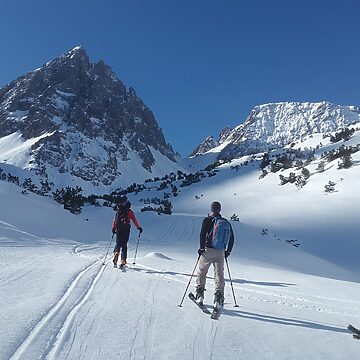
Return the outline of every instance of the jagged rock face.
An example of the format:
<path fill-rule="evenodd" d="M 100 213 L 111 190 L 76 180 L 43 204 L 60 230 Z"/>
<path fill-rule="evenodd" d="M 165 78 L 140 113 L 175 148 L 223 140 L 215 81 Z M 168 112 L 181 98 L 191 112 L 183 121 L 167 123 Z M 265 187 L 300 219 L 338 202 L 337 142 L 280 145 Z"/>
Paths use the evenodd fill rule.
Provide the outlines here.
<path fill-rule="evenodd" d="M 327 102 L 315 103 L 301 103 L 297 102 L 285 103 L 275 103 L 256 106 L 250 113 L 245 122 L 234 129 L 221 134 L 221 144 L 223 145 L 219 154 L 219 158 L 234 158 L 249 154 L 268 151 L 272 149 L 280 148 L 311 134 L 332 132 L 349 125 L 360 121 L 360 109 L 352 106 L 339 106 Z"/>
<path fill-rule="evenodd" d="M 45 176 L 48 165 L 58 169 L 60 173 L 68 173 L 84 180 L 110 184 L 121 174 L 121 162 L 135 157 L 147 171 L 151 172 L 155 160 L 152 148 L 173 162 L 177 161 L 172 146 L 166 143 L 164 136 L 151 111 L 136 94 L 133 88 L 126 89 L 125 85 L 117 77 L 110 67 L 101 61 L 92 65 L 83 47 L 77 47 L 67 53 L 46 64 L 40 68 L 21 77 L 0 89 L 0 138 L 19 131 L 25 140 L 48 134 L 32 146 L 32 167 Z"/>
<path fill-rule="evenodd" d="M 223 142 L 226 141 L 227 137 L 230 135 L 233 129 L 229 127 L 226 127 L 220 132 L 219 137 L 219 144 L 225 143 Z"/>
<path fill-rule="evenodd" d="M 197 156 L 201 155 L 207 152 L 220 144 L 218 142 L 213 136 L 209 136 L 201 143 L 194 149 L 190 155 L 190 157 Z"/>
<path fill-rule="evenodd" d="M 220 133 L 217 141 L 213 136 L 209 136 L 201 143 L 194 149 L 190 155 L 190 157 L 193 157 L 198 156 L 204 154 L 210 150 L 220 145 L 225 141 L 232 131 L 233 130 L 229 127 L 225 127 Z"/>

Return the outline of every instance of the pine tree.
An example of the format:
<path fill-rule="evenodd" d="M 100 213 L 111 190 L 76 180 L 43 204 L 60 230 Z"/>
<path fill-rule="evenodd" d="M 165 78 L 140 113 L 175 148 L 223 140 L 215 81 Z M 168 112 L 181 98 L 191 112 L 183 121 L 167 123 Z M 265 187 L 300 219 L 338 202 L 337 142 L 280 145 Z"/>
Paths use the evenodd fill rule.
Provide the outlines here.
<path fill-rule="evenodd" d="M 296 173 L 291 172 L 289 175 L 288 181 L 291 183 L 295 183 L 297 179 L 296 175 L 294 174 Z"/>
<path fill-rule="evenodd" d="M 284 185 L 289 182 L 288 178 L 281 174 L 279 175 L 280 181 L 280 185 Z"/>
<path fill-rule="evenodd" d="M 325 165 L 326 165 L 325 161 L 321 160 L 318 164 L 317 169 L 316 167 L 316 172 L 317 170 L 320 174 L 321 173 L 325 171 Z"/>
<path fill-rule="evenodd" d="M 262 169 L 262 173 L 260 174 L 259 179 L 261 179 L 265 177 L 268 173 L 269 172 L 265 169 Z"/>
<path fill-rule="evenodd" d="M 353 162 L 352 158 L 350 154 L 348 154 L 341 157 L 338 163 L 338 169 L 346 169 L 352 167 L 353 163 Z"/>
<path fill-rule="evenodd" d="M 40 191 L 42 195 L 44 195 L 50 192 L 51 190 L 51 186 L 47 179 L 44 180 L 40 182 L 41 184 L 41 189 Z"/>
<path fill-rule="evenodd" d="M 329 181 L 328 184 L 327 183 L 324 187 L 324 191 L 327 193 L 331 193 L 335 191 L 335 187 L 336 183 L 332 181 Z"/>
<path fill-rule="evenodd" d="M 164 200 L 163 205 L 163 212 L 164 214 L 168 214 L 168 215 L 172 214 L 172 203 L 168 200 Z"/>
<path fill-rule="evenodd" d="M 260 169 L 262 169 L 262 170 L 270 164 L 270 161 L 268 153 L 264 153 L 264 154 L 261 161 L 260 165 Z"/>
<path fill-rule="evenodd" d="M 310 171 L 306 168 L 303 168 L 301 171 L 301 175 L 303 176 L 305 180 L 309 179 L 310 175 Z"/>
<path fill-rule="evenodd" d="M 299 175 L 296 180 L 295 184 L 298 189 L 299 190 L 306 185 L 307 182 L 305 177 L 303 175 Z"/>

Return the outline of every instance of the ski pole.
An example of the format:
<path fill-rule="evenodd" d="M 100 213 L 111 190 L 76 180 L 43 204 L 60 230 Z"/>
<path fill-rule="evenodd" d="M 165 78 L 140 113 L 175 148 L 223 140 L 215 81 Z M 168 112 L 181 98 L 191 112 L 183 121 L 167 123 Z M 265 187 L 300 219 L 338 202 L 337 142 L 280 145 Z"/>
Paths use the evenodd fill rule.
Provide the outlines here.
<path fill-rule="evenodd" d="M 195 265 L 190 278 L 185 291 L 181 301 L 179 305 L 177 306 L 182 307 L 182 304 L 186 295 L 187 291 L 189 287 L 193 276 L 197 267 L 200 257 L 200 254 L 198 257 Z"/>
<path fill-rule="evenodd" d="M 228 262 L 226 257 L 225 259 L 226 263 L 229 277 L 231 285 L 232 291 L 233 296 L 235 305 L 233 306 L 236 307 L 240 307 L 237 304 L 234 291 L 232 280 L 230 272 Z"/>
<path fill-rule="evenodd" d="M 108 255 L 112 241 L 115 234 L 113 233 L 110 241 L 109 244 L 106 254 L 104 258 L 103 265 L 105 265 L 106 259 Z"/>
<path fill-rule="evenodd" d="M 138 248 L 140 237 L 141 233 L 140 231 L 138 236 L 136 248 L 134 259 L 133 264 L 134 265 L 136 264 L 136 260 Z"/>

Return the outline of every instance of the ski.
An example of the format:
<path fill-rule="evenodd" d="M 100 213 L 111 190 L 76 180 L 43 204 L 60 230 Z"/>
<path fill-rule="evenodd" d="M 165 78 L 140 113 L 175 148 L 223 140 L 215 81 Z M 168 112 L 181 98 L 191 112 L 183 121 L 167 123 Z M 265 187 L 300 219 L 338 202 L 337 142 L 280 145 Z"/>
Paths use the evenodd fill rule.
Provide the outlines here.
<path fill-rule="evenodd" d="M 194 294 L 193 293 L 189 293 L 188 298 L 189 296 L 189 299 L 193 302 L 205 313 L 209 315 L 211 314 L 211 313 L 203 303 L 199 303 L 197 302 Z"/>
<path fill-rule="evenodd" d="M 353 338 L 357 340 L 360 340 L 360 330 L 356 328 L 350 324 L 349 324 L 347 328 L 349 331 L 353 333 Z"/>
<path fill-rule="evenodd" d="M 211 314 L 211 319 L 216 320 L 218 320 L 221 314 L 223 307 L 223 306 L 218 307 L 216 306 L 215 305 Z"/>

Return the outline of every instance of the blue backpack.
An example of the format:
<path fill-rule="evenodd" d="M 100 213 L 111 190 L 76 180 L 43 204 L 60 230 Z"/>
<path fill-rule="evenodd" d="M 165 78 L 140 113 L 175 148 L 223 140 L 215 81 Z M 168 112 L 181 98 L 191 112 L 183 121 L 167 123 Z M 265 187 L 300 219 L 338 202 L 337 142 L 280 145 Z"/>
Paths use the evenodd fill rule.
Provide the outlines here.
<path fill-rule="evenodd" d="M 231 226 L 229 222 L 225 219 L 221 217 L 217 217 L 214 219 L 214 223 L 213 228 L 210 233 L 210 236 L 212 247 L 219 250 L 225 250 L 230 238 L 231 234 Z"/>

